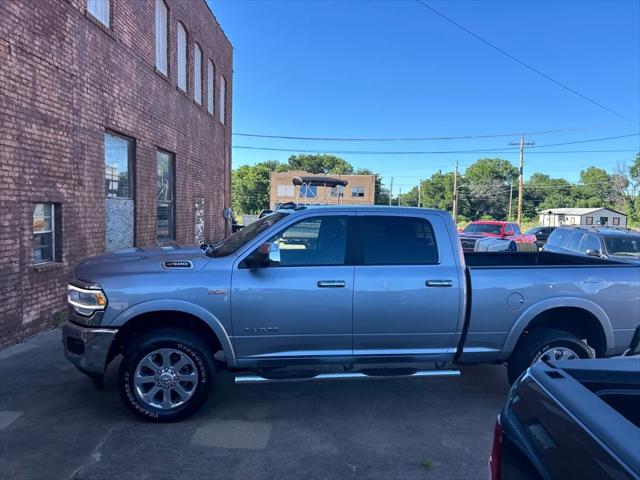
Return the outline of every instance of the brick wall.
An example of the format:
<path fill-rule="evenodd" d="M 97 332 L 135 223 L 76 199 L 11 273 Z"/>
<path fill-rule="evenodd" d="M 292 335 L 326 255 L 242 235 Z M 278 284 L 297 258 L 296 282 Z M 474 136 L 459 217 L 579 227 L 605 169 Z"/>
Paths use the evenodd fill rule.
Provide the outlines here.
<path fill-rule="evenodd" d="M 155 0 L 111 0 L 110 28 L 106 28 L 86 12 L 86 0 L 4 0 L 0 1 L 0 253 L 0 347 L 11 344 L 52 325 L 53 313 L 65 308 L 66 285 L 75 265 L 83 258 L 105 251 L 105 176 L 103 136 L 107 129 L 134 139 L 135 245 L 148 246 L 156 243 L 156 149 L 161 149 L 175 154 L 176 242 L 195 243 L 195 199 L 204 198 L 206 240 L 214 241 L 227 234 L 222 210 L 230 205 L 230 147 L 232 79 L 232 46 L 203 0 L 165 0 L 169 13 L 168 77 L 155 71 Z M 32 264 L 32 219 L 34 203 L 54 203 L 60 208 L 60 261 L 41 265 Z M 179 20 L 188 30 L 188 93 L 177 91 L 176 27 Z M 193 41 L 197 41 L 203 51 L 203 106 L 193 101 Z M 212 59 L 216 69 L 215 114 L 206 113 L 207 59 Z M 219 75 L 226 76 L 226 124 L 218 122 Z"/>

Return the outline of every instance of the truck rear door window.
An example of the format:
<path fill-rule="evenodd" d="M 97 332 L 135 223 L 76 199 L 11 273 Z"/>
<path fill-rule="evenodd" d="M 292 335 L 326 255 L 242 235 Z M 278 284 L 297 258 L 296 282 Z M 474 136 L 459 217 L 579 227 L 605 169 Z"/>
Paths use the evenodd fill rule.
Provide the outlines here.
<path fill-rule="evenodd" d="M 395 216 L 364 216 L 362 222 L 362 243 L 361 258 L 363 265 L 429 265 L 438 263 L 438 252 L 434 232 L 430 223 L 423 218 Z"/>

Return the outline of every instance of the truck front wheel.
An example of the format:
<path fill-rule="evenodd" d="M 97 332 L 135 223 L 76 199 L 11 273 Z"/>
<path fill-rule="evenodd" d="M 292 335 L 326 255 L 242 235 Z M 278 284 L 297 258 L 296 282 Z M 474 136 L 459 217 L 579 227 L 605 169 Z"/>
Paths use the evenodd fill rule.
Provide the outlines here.
<path fill-rule="evenodd" d="M 145 420 L 156 422 L 169 422 L 181 420 L 195 413 L 208 398 L 214 373 L 214 363 L 211 351 L 201 340 L 189 332 L 181 329 L 166 328 L 147 333 L 132 344 L 126 350 L 119 369 L 119 388 L 122 399 L 129 409 Z"/>
<path fill-rule="evenodd" d="M 507 364 L 507 374 L 510 385 L 514 383 L 526 369 L 534 363 L 541 360 L 568 360 L 593 357 L 592 352 L 586 344 L 574 335 L 565 331 L 554 329 L 540 328 L 531 331 L 520 338 Z"/>

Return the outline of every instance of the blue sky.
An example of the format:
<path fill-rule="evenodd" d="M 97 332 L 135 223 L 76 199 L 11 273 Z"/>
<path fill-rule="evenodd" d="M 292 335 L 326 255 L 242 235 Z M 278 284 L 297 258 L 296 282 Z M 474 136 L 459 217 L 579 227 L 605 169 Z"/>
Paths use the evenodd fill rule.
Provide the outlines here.
<path fill-rule="evenodd" d="M 638 133 L 638 124 L 620 118 L 572 94 L 495 51 L 412 0 L 384 1 L 323 1 L 209 0 L 212 9 L 234 47 L 233 132 L 320 137 L 413 137 L 458 136 L 565 129 L 571 131 L 527 136 L 526 140 L 545 145 Z M 427 3 L 458 23 L 557 80 L 625 116 L 640 121 L 640 1 L 436 1 Z M 442 151 L 504 148 L 519 135 L 485 139 L 387 142 L 314 141 L 233 137 L 234 146 L 285 148 L 291 152 L 233 149 L 233 167 L 270 159 L 281 160 L 298 151 Z M 369 168 L 382 174 L 386 183 L 394 176 L 394 193 L 407 190 L 437 170 L 449 171 L 457 159 L 463 169 L 479 157 L 496 156 L 518 163 L 518 151 L 493 153 L 425 154 L 406 155 L 340 154 L 356 167 Z M 525 177 L 537 171 L 577 181 L 580 170 L 592 164 L 612 171 L 619 162 L 632 160 L 635 152 L 579 153 L 535 153 L 526 154 Z M 539 150 L 640 150 L 639 136 L 613 140 L 545 148 Z"/>

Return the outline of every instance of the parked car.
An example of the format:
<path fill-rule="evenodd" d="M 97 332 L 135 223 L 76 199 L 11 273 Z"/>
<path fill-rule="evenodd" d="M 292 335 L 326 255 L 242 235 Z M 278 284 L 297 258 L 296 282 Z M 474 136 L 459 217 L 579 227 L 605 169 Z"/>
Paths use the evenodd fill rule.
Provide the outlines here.
<path fill-rule="evenodd" d="M 540 248 L 546 243 L 549 236 L 553 231 L 557 227 L 541 226 L 537 226 L 529 229 L 524 234 L 530 235 L 534 235 L 536 238 L 536 245 Z"/>
<path fill-rule="evenodd" d="M 517 243 L 535 244 L 537 238 L 533 235 L 523 235 L 518 225 L 512 222 L 496 221 L 474 221 L 467 225 L 460 234 L 460 238 L 464 251 L 470 252 L 475 250 L 476 243 L 479 239 L 488 237 L 506 240 L 512 240 Z"/>
<path fill-rule="evenodd" d="M 179 420 L 195 412 L 207 398 L 214 374 L 221 368 L 233 372 L 238 383 L 299 379 L 358 378 L 369 376 L 426 376 L 459 374 L 453 364 L 507 362 L 509 379 L 514 380 L 542 354 L 564 346 L 574 358 L 603 357 L 619 354 L 627 345 L 640 313 L 640 266 L 594 258 L 541 253 L 462 253 L 453 220 L 447 212 L 412 207 L 301 207 L 276 212 L 248 225 L 217 245 L 122 250 L 91 258 L 80 264 L 69 287 L 69 318 L 62 331 L 66 357 L 100 386 L 107 364 L 117 355 L 122 354 L 118 376 L 119 389 L 126 405 L 140 416 L 157 421 Z"/>
<path fill-rule="evenodd" d="M 550 236 L 544 247 L 545 251 L 627 261 L 640 264 L 640 233 L 634 230 L 623 228 L 595 227 L 558 227 Z"/>
<path fill-rule="evenodd" d="M 535 363 L 513 386 L 495 425 L 493 444 L 489 464 L 492 480 L 545 480 L 574 478 L 584 480 L 625 479 L 640 479 L 640 356 L 611 359 L 557 361 L 553 358 L 563 358 L 563 350 L 549 355 L 548 361 Z"/>

